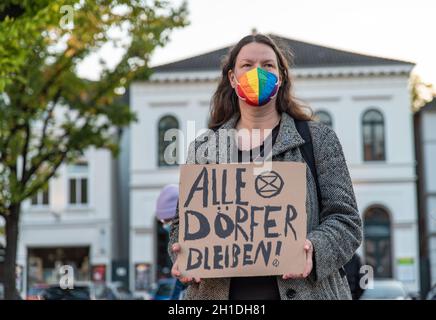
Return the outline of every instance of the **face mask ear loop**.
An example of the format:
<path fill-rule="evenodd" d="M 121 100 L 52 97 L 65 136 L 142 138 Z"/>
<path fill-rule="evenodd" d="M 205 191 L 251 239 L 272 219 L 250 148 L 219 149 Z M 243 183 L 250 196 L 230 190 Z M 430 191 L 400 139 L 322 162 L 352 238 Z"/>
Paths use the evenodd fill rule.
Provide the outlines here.
<path fill-rule="evenodd" d="M 246 101 L 246 99 L 242 97 L 239 96 L 238 91 L 235 87 L 234 91 L 235 89 L 235 93 L 240 100 L 245 101 Z M 237 85 L 238 86 L 240 85 L 234 72 L 233 71 L 233 75 Z"/>
<path fill-rule="evenodd" d="M 278 85 L 279 81 L 279 79 L 277 79 L 277 81 L 275 85 L 276 87 L 277 85 L 277 90 L 275 94 L 271 97 L 269 98 L 269 102 L 270 101 L 276 97 L 280 88 Z"/>

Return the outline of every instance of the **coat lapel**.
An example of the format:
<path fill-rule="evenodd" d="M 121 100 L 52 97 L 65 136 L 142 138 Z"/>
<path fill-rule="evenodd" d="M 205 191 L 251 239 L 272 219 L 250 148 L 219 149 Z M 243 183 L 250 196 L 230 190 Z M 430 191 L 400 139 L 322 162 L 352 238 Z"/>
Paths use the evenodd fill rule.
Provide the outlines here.
<path fill-rule="evenodd" d="M 236 114 L 226 122 L 215 132 L 209 136 L 210 138 L 207 142 L 208 146 L 207 147 L 209 151 L 207 157 L 208 163 L 228 163 L 237 162 L 237 160 L 231 158 L 231 154 L 236 154 L 236 147 L 235 143 L 230 143 L 231 140 L 235 141 L 236 130 L 234 130 L 237 122 L 239 118 L 239 114 Z M 284 112 L 281 115 L 281 120 L 278 134 L 272 149 L 272 155 L 273 157 L 289 150 L 300 146 L 305 143 L 305 140 L 301 137 L 296 128 L 294 120 L 291 116 Z M 220 138 L 220 129 L 225 129 L 230 138 L 228 140 Z M 221 132 L 221 137 L 224 135 Z M 216 147 L 216 152 L 213 151 Z"/>
<path fill-rule="evenodd" d="M 283 112 L 281 116 L 281 121 L 278 135 L 275 143 L 272 149 L 272 155 L 275 156 L 291 149 L 296 148 L 304 144 L 305 140 L 301 137 L 296 128 L 294 120 L 291 116 L 284 112 Z"/>

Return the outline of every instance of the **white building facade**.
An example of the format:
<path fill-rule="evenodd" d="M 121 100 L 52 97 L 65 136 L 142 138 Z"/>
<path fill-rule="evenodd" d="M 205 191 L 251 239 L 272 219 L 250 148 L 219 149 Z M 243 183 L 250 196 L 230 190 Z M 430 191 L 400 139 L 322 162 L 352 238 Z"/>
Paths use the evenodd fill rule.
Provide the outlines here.
<path fill-rule="evenodd" d="M 341 141 L 350 171 L 359 208 L 364 224 L 364 241 L 359 251 L 364 261 L 373 266 L 376 277 L 398 279 L 411 291 L 419 291 L 419 260 L 416 181 L 412 115 L 408 85 L 413 63 L 357 54 L 288 39 L 280 38 L 281 42 L 289 46 L 295 55 L 295 67 L 291 71 L 294 77 L 296 96 L 309 104 L 318 114 L 319 119 L 332 126 Z M 162 235 L 154 215 L 156 200 L 161 188 L 167 184 L 178 184 L 178 166 L 169 166 L 162 163 L 162 138 L 159 134 L 163 129 L 176 128 L 182 130 L 185 140 L 179 139 L 185 151 L 189 143 L 199 130 L 207 127 L 210 100 L 216 88 L 220 74 L 219 66 L 220 58 L 227 52 L 228 47 L 206 54 L 157 67 L 150 81 L 133 83 L 130 89 L 130 104 L 133 111 L 137 113 L 138 121 L 131 126 L 130 145 L 130 244 L 131 282 L 135 283 L 135 265 L 148 263 L 152 268 L 152 279 L 165 276 L 169 271 L 164 265 Z M 187 124 L 195 122 L 195 131 Z M 186 154 L 179 154 L 180 159 L 184 159 Z"/>
<path fill-rule="evenodd" d="M 419 185 L 419 209 L 421 226 L 420 231 L 420 236 L 423 264 L 422 268 L 425 275 L 423 286 L 427 285 L 427 290 L 436 284 L 436 164 L 436 99 L 433 99 L 420 109 L 415 116 L 415 126 L 417 150 Z"/>
<path fill-rule="evenodd" d="M 61 274 L 60 266 L 65 265 L 72 267 L 75 281 L 110 280 L 112 237 L 112 226 L 114 206 L 111 199 L 113 194 L 112 188 L 113 184 L 112 156 L 109 151 L 90 149 L 85 153 L 84 157 L 74 164 L 61 166 L 58 175 L 50 181 L 47 191 L 39 193 L 36 197 L 23 203 L 18 244 L 17 263 L 22 269 L 17 281 L 20 290 L 24 297 L 32 287 L 42 284 L 50 284 L 57 283 Z"/>

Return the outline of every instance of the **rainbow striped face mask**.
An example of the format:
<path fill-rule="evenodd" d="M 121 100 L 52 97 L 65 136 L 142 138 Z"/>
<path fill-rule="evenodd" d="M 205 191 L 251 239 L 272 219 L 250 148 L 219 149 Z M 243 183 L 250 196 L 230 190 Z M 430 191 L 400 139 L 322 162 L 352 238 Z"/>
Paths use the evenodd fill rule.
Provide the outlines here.
<path fill-rule="evenodd" d="M 236 91 L 237 96 L 248 104 L 252 106 L 261 106 L 266 104 L 277 95 L 278 90 L 279 86 L 279 82 L 278 77 L 274 74 L 261 68 L 257 67 L 250 70 L 246 72 L 242 75 L 236 80 L 237 84 Z"/>

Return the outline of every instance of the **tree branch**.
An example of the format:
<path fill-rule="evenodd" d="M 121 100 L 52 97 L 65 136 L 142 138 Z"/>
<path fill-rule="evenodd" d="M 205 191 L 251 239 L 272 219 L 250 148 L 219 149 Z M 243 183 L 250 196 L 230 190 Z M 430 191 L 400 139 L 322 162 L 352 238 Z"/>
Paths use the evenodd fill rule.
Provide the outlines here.
<path fill-rule="evenodd" d="M 53 149 L 56 151 L 46 153 L 42 158 L 27 171 L 25 177 L 23 174 L 23 178 L 21 183 L 24 185 L 28 182 L 32 175 L 38 171 L 38 170 L 44 162 L 49 160 L 52 157 L 59 156 L 65 153 L 65 154 L 69 151 L 69 147 L 70 141 L 65 142 L 66 145 L 65 150 L 66 151 L 60 151 L 57 149 Z M 70 130 L 66 130 L 63 135 L 59 138 L 60 143 L 61 142 L 68 138 L 71 134 Z M 79 131 L 83 130 L 85 127 L 89 125 L 90 119 L 91 118 L 86 118 L 85 122 Z"/>
<path fill-rule="evenodd" d="M 22 152 L 22 166 L 21 177 L 25 176 L 27 160 L 28 154 L 29 144 L 31 136 L 31 130 L 29 122 L 26 122 L 25 129 L 25 135 L 26 133 L 25 141 Z M 23 184 L 22 187 L 24 187 Z"/>
<path fill-rule="evenodd" d="M 54 165 L 52 170 L 42 182 L 33 186 L 32 188 L 28 188 L 28 192 L 23 193 L 22 197 L 22 201 L 23 200 L 29 197 L 37 190 L 41 189 L 44 185 L 46 183 L 56 174 L 57 170 L 59 167 L 64 161 L 67 155 L 67 149 L 59 154 L 60 158 L 56 164 Z"/>
<path fill-rule="evenodd" d="M 41 152 L 44 144 L 44 140 L 46 136 L 46 132 L 48 125 L 49 120 L 51 119 L 55 108 L 60 97 L 61 93 L 62 90 L 59 88 L 56 93 L 53 99 L 52 104 L 48 110 L 47 111 L 47 115 L 44 120 L 42 130 L 40 143 L 38 147 L 38 152 Z"/>

